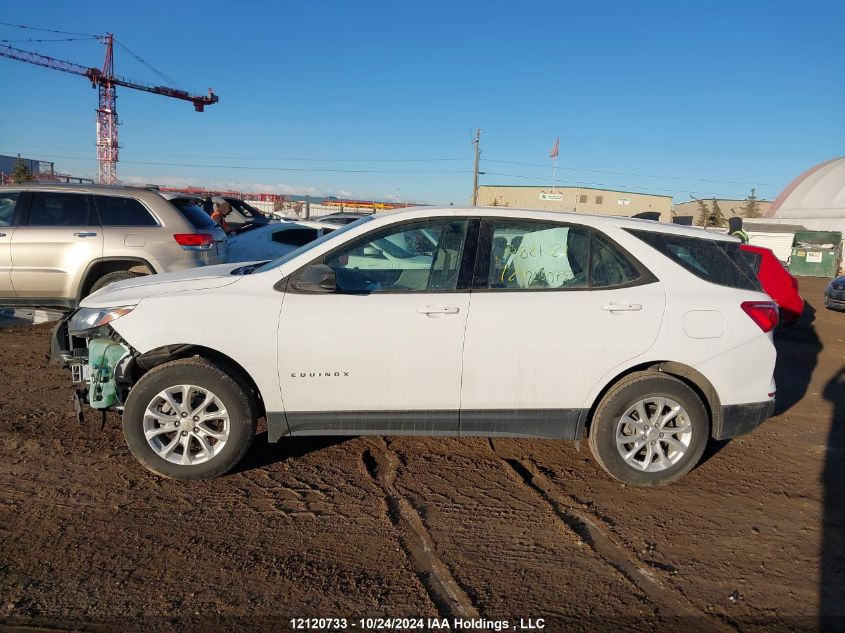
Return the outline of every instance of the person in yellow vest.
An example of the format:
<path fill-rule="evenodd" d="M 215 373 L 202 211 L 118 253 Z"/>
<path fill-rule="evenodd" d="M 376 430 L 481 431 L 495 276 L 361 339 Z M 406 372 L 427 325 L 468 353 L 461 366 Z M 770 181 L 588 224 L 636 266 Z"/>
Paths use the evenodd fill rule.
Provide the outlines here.
<path fill-rule="evenodd" d="M 730 217 L 728 220 L 729 229 L 728 233 L 732 236 L 738 237 L 744 245 L 749 243 L 749 236 L 743 229 L 743 222 L 741 217 Z"/>

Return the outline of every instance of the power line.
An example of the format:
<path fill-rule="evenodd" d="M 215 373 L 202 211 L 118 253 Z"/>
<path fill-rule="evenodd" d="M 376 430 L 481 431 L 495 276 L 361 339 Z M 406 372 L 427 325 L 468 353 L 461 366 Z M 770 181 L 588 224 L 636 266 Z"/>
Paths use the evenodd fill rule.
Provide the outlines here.
<path fill-rule="evenodd" d="M 226 155 L 214 155 L 215 158 L 228 160 L 253 161 L 308 162 L 349 163 L 412 163 L 435 162 L 470 161 L 470 157 L 442 157 L 420 158 L 332 158 L 298 157 L 250 156 Z M 192 154 L 150 152 L 141 152 L 125 150 L 122 155 L 184 158 L 207 158 L 209 154 Z M 55 149 L 75 151 L 83 149 L 76 147 L 63 147 L 33 144 L 29 147 L 40 147 L 47 150 Z M 17 149 L 14 153 L 19 153 L 21 149 Z"/>
<path fill-rule="evenodd" d="M 154 67 L 139 56 L 122 43 L 115 38 L 112 38 L 113 42 L 117 44 L 132 56 L 138 61 L 149 69 L 162 79 L 173 86 L 176 85 L 174 81 L 166 75 Z"/>
<path fill-rule="evenodd" d="M 73 32 L 29 26 L 25 25 L 2 22 L 0 22 L 0 26 L 6 26 L 23 29 L 44 32 L 67 35 L 88 36 L 86 37 L 97 38 L 102 36 L 94 34 L 86 33 Z"/>
<path fill-rule="evenodd" d="M 634 176 L 637 177 L 646 177 L 667 180 L 692 181 L 716 184 L 727 184 L 777 187 L 782 188 L 786 186 L 782 184 L 735 181 L 708 179 L 662 175 L 606 170 L 601 170 L 571 167 L 572 166 L 559 166 L 558 168 L 564 170 L 591 173 Z M 484 159 L 488 162 L 503 164 L 534 167 L 548 169 L 548 165 L 490 159 Z"/>
<path fill-rule="evenodd" d="M 428 170 L 385 170 L 363 169 L 317 168 L 279 167 L 265 166 L 231 165 L 187 163 L 148 161 L 130 161 L 122 160 L 123 163 L 139 165 L 215 169 L 292 172 L 326 173 L 373 174 L 463 174 L 472 173 L 472 170 L 450 170 L 446 171 Z M 97 158 L 79 156 L 53 155 L 52 158 L 72 160 L 97 161 Z"/>
<path fill-rule="evenodd" d="M 14 39 L 0 39 L 0 42 L 7 43 L 34 42 L 56 42 L 79 41 L 89 41 L 101 38 L 98 36 L 85 36 L 83 37 L 55 38 L 36 38 Z"/>
<path fill-rule="evenodd" d="M 687 189 L 677 189 L 654 187 L 647 188 L 609 183 L 581 181 L 570 181 L 568 184 L 565 180 L 561 186 L 582 186 L 600 188 L 618 191 L 631 191 L 635 193 L 640 193 L 647 194 L 654 191 L 663 191 L 672 193 L 689 195 L 691 192 Z M 535 181 L 540 181 L 553 182 L 552 178 L 519 175 L 485 171 L 484 174 L 497 176 Z M 734 199 L 743 199 L 740 195 L 716 192 L 708 192 L 702 197 L 706 198 L 711 197 Z"/>

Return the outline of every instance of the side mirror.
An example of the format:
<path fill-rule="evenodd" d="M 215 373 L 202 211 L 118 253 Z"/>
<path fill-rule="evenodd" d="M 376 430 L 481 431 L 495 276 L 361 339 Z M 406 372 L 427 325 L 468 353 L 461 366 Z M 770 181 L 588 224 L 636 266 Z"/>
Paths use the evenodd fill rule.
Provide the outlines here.
<path fill-rule="evenodd" d="M 363 255 L 367 257 L 382 257 L 382 252 L 379 248 L 372 246 L 365 246 L 363 249 Z"/>
<path fill-rule="evenodd" d="M 328 266 L 321 264 L 313 264 L 306 267 L 298 273 L 293 281 L 292 286 L 297 290 L 302 292 L 323 293 L 334 293 L 336 290 L 336 275 L 334 270 Z"/>

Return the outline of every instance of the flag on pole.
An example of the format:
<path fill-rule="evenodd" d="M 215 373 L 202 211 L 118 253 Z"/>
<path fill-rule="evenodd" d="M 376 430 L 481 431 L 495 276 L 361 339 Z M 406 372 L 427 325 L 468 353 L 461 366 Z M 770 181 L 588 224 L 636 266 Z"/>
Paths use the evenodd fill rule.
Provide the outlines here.
<path fill-rule="evenodd" d="M 554 159 L 558 159 L 559 149 L 559 138 L 557 138 L 550 154 L 550 158 Z"/>

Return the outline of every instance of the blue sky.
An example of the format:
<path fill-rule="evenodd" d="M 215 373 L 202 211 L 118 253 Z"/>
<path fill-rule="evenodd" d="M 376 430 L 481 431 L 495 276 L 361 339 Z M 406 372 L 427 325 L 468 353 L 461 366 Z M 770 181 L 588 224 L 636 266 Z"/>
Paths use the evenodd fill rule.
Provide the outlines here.
<path fill-rule="evenodd" d="M 697 196 L 744 196 L 754 183 L 760 196 L 773 198 L 794 176 L 821 160 L 845 154 L 845 49 L 842 32 L 845 2 L 728 1 L 666 2 L 405 1 L 155 2 L 110 3 L 42 1 L 38 3 L 4 3 L 1 21 L 91 34 L 110 31 L 129 48 L 184 87 L 201 93 L 212 86 L 221 101 L 198 115 L 188 103 L 124 89 L 119 92 L 121 159 L 118 176 L 128 181 L 223 186 L 296 193 L 333 194 L 463 204 L 471 197 L 472 129 L 482 128 L 482 183 L 546 184 L 551 177 L 549 152 L 556 137 L 561 137 L 558 183 L 605 186 L 673 195 L 678 202 Z M 56 161 L 58 169 L 80 175 L 96 173 L 94 112 L 97 96 L 85 79 L 0 58 L 0 152 Z M 102 64 L 103 46 L 94 41 L 18 42 L 11 45 L 90 65 Z M 156 81 L 156 76 L 122 49 L 116 49 L 116 70 L 129 78 Z M 58 36 L 0 26 L 0 40 Z"/>

